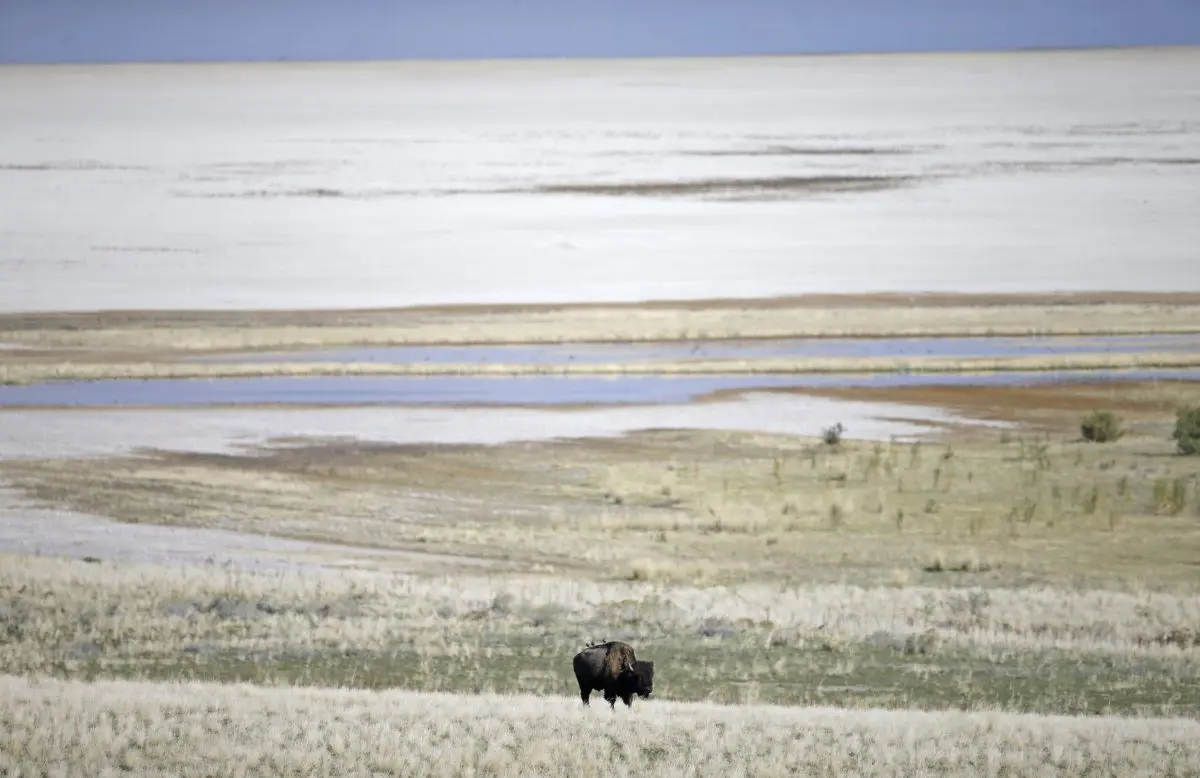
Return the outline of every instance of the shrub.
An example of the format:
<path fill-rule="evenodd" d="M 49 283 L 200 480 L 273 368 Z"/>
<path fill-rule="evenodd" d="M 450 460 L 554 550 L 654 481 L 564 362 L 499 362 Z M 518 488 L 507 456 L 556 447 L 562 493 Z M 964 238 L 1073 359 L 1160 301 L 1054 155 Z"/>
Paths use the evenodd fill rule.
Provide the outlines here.
<path fill-rule="evenodd" d="M 1189 407 L 1185 406 L 1177 411 L 1177 419 L 1172 438 L 1176 441 L 1178 449 L 1183 455 L 1193 455 L 1200 454 L 1200 406 Z"/>
<path fill-rule="evenodd" d="M 1081 433 L 1083 438 L 1088 441 L 1102 443 L 1116 441 L 1124 435 L 1119 418 L 1109 411 L 1095 411 L 1081 421 Z"/>
<path fill-rule="evenodd" d="M 822 439 L 827 445 L 834 446 L 840 444 L 842 437 L 842 433 L 846 430 L 839 421 L 833 426 L 825 428 L 822 433 Z"/>

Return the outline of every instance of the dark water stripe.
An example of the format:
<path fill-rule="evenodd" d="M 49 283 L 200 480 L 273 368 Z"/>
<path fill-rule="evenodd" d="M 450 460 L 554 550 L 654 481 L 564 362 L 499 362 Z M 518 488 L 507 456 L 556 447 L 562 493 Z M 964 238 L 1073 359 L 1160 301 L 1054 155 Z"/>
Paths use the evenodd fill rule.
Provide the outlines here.
<path fill-rule="evenodd" d="M 115 407 L 287 404 L 339 405 L 404 404 L 460 405 L 465 404 L 518 405 L 681 403 L 721 390 L 747 390 L 798 387 L 883 387 L 925 385 L 983 385 L 1000 386 L 1155 379 L 1200 381 L 1200 368 L 1171 370 L 1115 370 L 1004 372 L 985 374 L 888 373 L 859 375 L 714 375 L 692 376 L 649 375 L 604 377 L 540 376 L 498 377 L 468 376 L 328 376 L 74 381 L 16 386 L 0 386 L 0 407 L 27 406 Z"/>

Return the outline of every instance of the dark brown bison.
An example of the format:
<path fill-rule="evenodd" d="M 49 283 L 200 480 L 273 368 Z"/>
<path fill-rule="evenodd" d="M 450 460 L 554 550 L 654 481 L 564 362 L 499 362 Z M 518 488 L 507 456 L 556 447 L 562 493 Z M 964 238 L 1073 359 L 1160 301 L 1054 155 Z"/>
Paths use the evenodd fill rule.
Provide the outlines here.
<path fill-rule="evenodd" d="M 573 657 L 573 667 L 584 705 L 589 705 L 591 691 L 601 691 L 613 709 L 618 696 L 630 708 L 635 694 L 645 699 L 653 693 L 654 662 L 637 660 L 633 648 L 627 644 L 616 640 L 590 645 Z"/>

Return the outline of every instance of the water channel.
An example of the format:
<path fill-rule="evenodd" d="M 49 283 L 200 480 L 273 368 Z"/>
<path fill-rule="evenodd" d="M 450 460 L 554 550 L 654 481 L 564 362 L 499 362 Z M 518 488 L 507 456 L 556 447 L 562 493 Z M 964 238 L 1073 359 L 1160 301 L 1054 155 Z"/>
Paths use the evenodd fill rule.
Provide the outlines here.
<path fill-rule="evenodd" d="M 1097 382 L 1119 380 L 1177 380 L 1200 381 L 1200 368 L 1178 369 L 999 372 L 974 374 L 950 373 L 666 375 L 567 376 L 553 375 L 500 376 L 322 376 L 72 381 L 0 386 L 0 407 L 180 407 L 246 405 L 487 405 L 654 404 L 687 402 L 715 392 L 818 387 L 890 387 L 924 385 L 1028 385 L 1061 382 Z"/>

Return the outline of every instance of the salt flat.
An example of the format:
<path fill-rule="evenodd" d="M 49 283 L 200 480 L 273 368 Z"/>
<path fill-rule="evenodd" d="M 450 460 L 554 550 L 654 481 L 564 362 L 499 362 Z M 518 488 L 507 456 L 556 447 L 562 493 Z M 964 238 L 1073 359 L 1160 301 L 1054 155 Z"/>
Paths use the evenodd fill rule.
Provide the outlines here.
<path fill-rule="evenodd" d="M 140 308 L 322 308 L 457 303 L 625 300 L 881 291 L 1197 290 L 1194 247 L 1200 244 L 1200 48 L 1107 51 L 719 59 L 412 63 L 8 66 L 0 76 L 0 312 Z"/>

